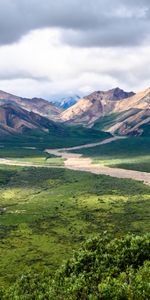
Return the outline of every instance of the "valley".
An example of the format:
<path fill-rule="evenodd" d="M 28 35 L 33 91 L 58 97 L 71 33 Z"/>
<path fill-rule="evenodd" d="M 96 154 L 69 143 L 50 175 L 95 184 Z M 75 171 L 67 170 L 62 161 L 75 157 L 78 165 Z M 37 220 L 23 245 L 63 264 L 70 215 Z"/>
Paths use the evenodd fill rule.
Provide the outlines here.
<path fill-rule="evenodd" d="M 150 1 L 146 0 L 119 1 L 91 0 L 84 1 L 74 0 L 31 0 L 0 0 L 0 300 L 150 300 L 150 70 Z"/>
<path fill-rule="evenodd" d="M 51 285 L 55 275 L 64 261 L 68 260 L 77 249 L 88 239 L 92 239 L 96 236 L 100 237 L 104 235 L 119 239 L 124 238 L 127 234 L 143 236 L 149 232 L 150 224 L 149 220 L 150 208 L 150 152 L 149 123 L 149 107 L 150 91 L 146 90 L 138 96 L 131 92 L 125 92 L 118 88 L 104 92 L 95 92 L 90 95 L 78 100 L 74 105 L 69 97 L 69 108 L 64 100 L 65 109 L 58 107 L 46 100 L 35 98 L 31 99 L 14 96 L 4 92 L 0 92 L 0 220 L 0 286 L 0 295 L 2 299 L 15 300 L 15 290 L 19 289 L 17 300 L 25 300 L 26 294 L 31 299 L 33 280 L 40 277 L 39 282 L 42 300 L 59 298 L 50 296 L 51 292 L 46 296 L 44 289 Z M 19 280 L 27 279 L 28 283 L 18 284 Z M 125 103 L 127 101 L 126 109 L 124 111 Z M 23 290 L 27 284 L 27 291 Z M 131 102 L 135 105 L 131 108 Z M 32 299 L 38 300 L 38 296 Z"/>
<path fill-rule="evenodd" d="M 150 173 L 150 139 L 147 135 L 147 137 L 131 137 L 124 139 L 119 139 L 110 144 L 105 144 L 103 145 L 90 148 L 77 150 L 73 150 L 74 153 L 79 153 L 83 155 L 85 157 L 90 157 L 93 161 L 93 163 L 96 163 L 101 164 L 106 166 L 122 168 L 122 169 L 133 170 Z"/>
<path fill-rule="evenodd" d="M 0 281 L 3 286 L 11 285 L 20 275 L 30 270 L 33 272 L 42 272 L 48 270 L 51 275 L 63 261 L 71 256 L 73 250 L 78 248 L 81 243 L 87 238 L 100 234 L 104 231 L 107 231 L 113 235 L 118 236 L 122 235 L 128 232 L 141 234 L 149 231 L 149 201 L 150 187 L 139 182 L 128 179 L 120 179 L 83 172 L 62 169 L 22 167 L 14 166 L 0 166 L 0 190 L 1 194 L 0 215 L 0 234 L 1 238 L 0 249 L 1 256 L 0 265 Z"/>
<path fill-rule="evenodd" d="M 39 151 L 35 149 L 29 149 L 24 150 L 25 153 L 21 155 L 20 159 L 18 154 L 14 151 L 15 155 L 12 152 L 10 155 L 8 151 L 8 157 L 6 160 L 6 151 L 4 157 L 0 159 L 0 165 L 17 166 L 40 167 L 48 167 L 46 168 L 55 167 L 62 167 L 73 170 L 77 170 L 96 174 L 100 174 L 107 175 L 112 177 L 121 178 L 128 178 L 144 182 L 146 184 L 150 185 L 149 156 L 136 157 L 137 153 L 134 152 L 134 158 L 127 159 L 125 157 L 113 159 L 109 157 L 104 160 L 104 156 L 101 160 L 97 158 L 101 151 L 101 147 L 110 144 L 108 147 L 111 149 L 111 145 L 116 142 L 120 142 L 125 139 L 125 143 L 129 144 L 130 140 L 123 137 L 116 136 L 96 143 L 92 143 L 73 147 L 69 148 L 51 149 L 46 149 L 43 151 Z M 89 157 L 83 157 L 82 154 L 86 155 L 88 152 L 90 156 L 95 158 L 92 164 L 92 159 Z M 102 149 L 104 151 L 106 156 L 107 150 Z M 125 147 L 123 153 L 125 156 Z M 93 152 L 96 157 L 92 156 Z M 9 158 L 9 155 L 14 157 Z"/>

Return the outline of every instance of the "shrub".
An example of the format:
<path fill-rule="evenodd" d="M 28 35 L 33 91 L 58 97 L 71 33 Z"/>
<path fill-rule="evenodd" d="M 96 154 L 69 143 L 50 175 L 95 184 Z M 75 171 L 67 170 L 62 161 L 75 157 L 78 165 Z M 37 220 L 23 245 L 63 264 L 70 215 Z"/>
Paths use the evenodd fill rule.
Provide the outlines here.
<path fill-rule="evenodd" d="M 139 236 L 129 235 L 123 237 L 111 239 L 111 237 L 106 234 L 102 237 L 98 237 L 88 240 L 79 251 L 75 252 L 71 258 L 63 265 L 59 269 L 52 279 L 48 272 L 36 274 L 29 273 L 23 276 L 7 291 L 0 298 L 6 300 L 83 300 L 144 300 L 149 299 L 150 289 L 150 235 Z"/>

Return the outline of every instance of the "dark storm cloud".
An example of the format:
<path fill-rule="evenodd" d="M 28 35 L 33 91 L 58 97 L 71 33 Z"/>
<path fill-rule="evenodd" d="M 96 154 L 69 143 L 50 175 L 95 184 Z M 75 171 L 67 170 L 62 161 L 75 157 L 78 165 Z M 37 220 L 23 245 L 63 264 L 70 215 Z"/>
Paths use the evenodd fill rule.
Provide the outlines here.
<path fill-rule="evenodd" d="M 139 44 L 149 36 L 150 26 L 150 0 L 76 0 L 0 0 L 0 45 L 9 44 L 17 41 L 31 30 L 49 27 L 57 27 L 62 29 L 62 39 L 63 41 L 72 45 L 83 46 L 120 46 L 125 45 L 130 46 Z"/>

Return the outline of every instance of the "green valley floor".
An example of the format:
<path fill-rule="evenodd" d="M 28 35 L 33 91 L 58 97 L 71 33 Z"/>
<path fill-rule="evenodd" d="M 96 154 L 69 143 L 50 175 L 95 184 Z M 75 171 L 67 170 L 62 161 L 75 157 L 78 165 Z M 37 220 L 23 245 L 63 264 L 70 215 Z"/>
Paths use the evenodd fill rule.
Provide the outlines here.
<path fill-rule="evenodd" d="M 48 269 L 53 273 L 64 260 L 72 255 L 72 251 L 78 248 L 85 239 L 104 232 L 108 232 L 115 236 L 123 235 L 128 232 L 132 232 L 142 234 L 148 232 L 150 227 L 150 187 L 138 182 L 126 179 L 120 179 L 99 175 L 63 169 L 2 166 L 0 168 L 0 236 L 1 240 L 0 245 L 0 283 L 4 286 L 10 284 L 23 273 L 31 269 L 39 272 Z"/>
<path fill-rule="evenodd" d="M 98 163 L 107 166 L 120 168 L 130 170 L 134 170 L 144 172 L 149 172 L 150 174 L 150 137 L 146 136 L 148 137 L 129 137 L 125 139 L 119 139 L 113 142 L 114 143 L 109 143 L 102 145 L 90 148 L 77 150 L 74 150 L 74 152 L 82 154 L 86 157 L 89 157 L 93 159 L 94 163 Z"/>

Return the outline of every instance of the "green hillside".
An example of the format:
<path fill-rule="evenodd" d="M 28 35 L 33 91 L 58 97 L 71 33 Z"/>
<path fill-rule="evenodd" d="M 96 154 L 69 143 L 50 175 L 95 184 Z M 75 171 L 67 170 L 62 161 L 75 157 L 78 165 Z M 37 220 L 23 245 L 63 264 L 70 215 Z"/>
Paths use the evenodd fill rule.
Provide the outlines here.
<path fill-rule="evenodd" d="M 122 114 L 120 113 L 112 113 L 114 114 L 109 114 L 102 117 L 95 121 L 95 122 L 92 128 L 98 130 L 106 130 L 110 128 L 111 126 L 115 125 L 116 122 L 116 118 L 120 115 Z"/>
<path fill-rule="evenodd" d="M 143 115 L 139 116 L 140 113 L 142 113 L 142 110 L 138 109 L 129 109 L 131 110 L 121 112 L 119 113 L 114 113 L 106 115 L 96 120 L 92 128 L 98 130 L 106 131 L 110 129 L 114 125 L 122 123 L 119 127 L 121 126 L 123 130 L 122 131 L 123 133 L 124 129 L 124 128 L 128 128 L 129 132 L 135 125 L 138 129 L 138 135 L 141 135 L 141 130 L 143 131 L 142 136 L 146 136 L 149 137 L 150 135 L 150 122 L 148 123 L 149 116 L 147 111 L 145 111 L 145 113 Z M 137 134 L 136 130 L 134 130 L 128 134 L 131 135 L 136 136 Z M 137 125 L 141 123 L 139 122 L 144 122 L 142 121 L 146 121 L 147 123 L 143 125 Z M 120 134 L 117 128 L 115 131 L 115 134 Z"/>
<path fill-rule="evenodd" d="M 150 124 L 145 124 L 140 127 L 143 131 L 142 137 L 143 136 L 150 137 Z"/>
<path fill-rule="evenodd" d="M 9 148 L 10 147 L 35 147 L 39 149 L 54 148 L 59 148 L 79 145 L 82 144 L 90 143 L 102 140 L 111 136 L 109 133 L 101 132 L 98 130 L 85 128 L 81 126 L 67 126 L 62 124 L 56 123 L 56 126 L 51 126 L 48 133 L 43 133 L 35 131 L 27 131 L 22 134 L 15 136 L 16 135 L 2 136 L 0 138 L 0 147 L 5 146 Z"/>

